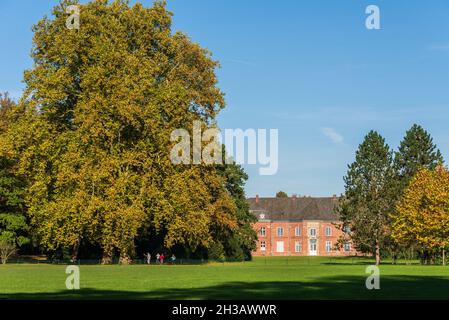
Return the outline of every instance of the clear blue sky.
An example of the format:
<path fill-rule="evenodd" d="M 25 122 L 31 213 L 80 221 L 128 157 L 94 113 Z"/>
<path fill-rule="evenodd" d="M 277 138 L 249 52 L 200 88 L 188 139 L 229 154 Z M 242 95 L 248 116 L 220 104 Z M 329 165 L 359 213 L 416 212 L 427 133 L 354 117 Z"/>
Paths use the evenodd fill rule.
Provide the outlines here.
<path fill-rule="evenodd" d="M 218 71 L 220 86 L 226 94 L 227 107 L 218 118 L 221 128 L 279 128 L 279 170 L 275 176 L 258 176 L 257 166 L 246 166 L 250 178 L 247 185 L 247 195 L 272 196 L 278 190 L 304 195 L 323 196 L 342 193 L 343 189 L 343 177 L 358 145 L 369 130 L 378 130 L 395 149 L 406 130 L 415 122 L 421 124 L 431 133 L 446 159 L 449 160 L 449 0 L 420 1 L 408 0 L 383 1 L 287 0 L 274 1 L 262 0 L 168 0 L 168 7 L 174 14 L 174 29 L 186 32 L 192 39 L 213 52 L 215 58 L 221 62 L 222 68 Z M 57 0 L 0 0 L 0 91 L 9 91 L 16 97 L 21 95 L 23 70 L 30 67 L 31 25 L 47 13 Z M 381 12 L 381 30 L 366 30 L 365 25 L 365 7 L 370 4 L 379 5 Z M 144 0 L 143 4 L 150 5 L 151 0 Z"/>

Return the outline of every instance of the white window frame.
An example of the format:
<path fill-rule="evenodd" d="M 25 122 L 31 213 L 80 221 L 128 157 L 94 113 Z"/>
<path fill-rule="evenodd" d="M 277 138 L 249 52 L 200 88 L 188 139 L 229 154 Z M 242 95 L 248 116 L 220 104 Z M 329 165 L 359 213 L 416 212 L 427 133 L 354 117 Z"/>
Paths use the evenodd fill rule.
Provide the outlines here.
<path fill-rule="evenodd" d="M 296 237 L 300 237 L 301 235 L 301 227 L 297 226 L 295 229 L 295 235 Z"/>
<path fill-rule="evenodd" d="M 346 241 L 344 244 L 344 251 L 346 252 L 350 252 L 351 250 L 351 246 L 350 242 Z"/>
<path fill-rule="evenodd" d="M 283 230 L 283 228 L 281 227 L 277 227 L 277 233 L 276 233 L 278 237 L 282 237 L 284 235 Z"/>
<path fill-rule="evenodd" d="M 330 226 L 326 226 L 325 231 L 326 236 L 332 236 L 332 228 Z"/>
<path fill-rule="evenodd" d="M 302 246 L 301 241 L 295 241 L 295 251 L 296 253 L 300 253 L 302 250 Z"/>
<path fill-rule="evenodd" d="M 325 246 L 326 252 L 328 252 L 328 253 L 332 251 L 332 245 L 331 241 L 326 241 Z"/>
<path fill-rule="evenodd" d="M 284 241 L 277 241 L 276 244 L 276 251 L 277 253 L 281 253 L 285 252 L 285 245 Z M 281 249 L 283 250 L 280 250 Z"/>
<path fill-rule="evenodd" d="M 316 229 L 317 228 L 310 228 L 309 233 L 311 237 L 316 237 L 317 234 Z"/>
<path fill-rule="evenodd" d="M 260 250 L 262 251 L 266 251 L 266 242 L 265 241 L 261 241 L 260 244 Z"/>
<path fill-rule="evenodd" d="M 261 237 L 265 237 L 266 235 L 266 228 L 265 227 L 261 227 L 260 230 L 260 235 Z"/>

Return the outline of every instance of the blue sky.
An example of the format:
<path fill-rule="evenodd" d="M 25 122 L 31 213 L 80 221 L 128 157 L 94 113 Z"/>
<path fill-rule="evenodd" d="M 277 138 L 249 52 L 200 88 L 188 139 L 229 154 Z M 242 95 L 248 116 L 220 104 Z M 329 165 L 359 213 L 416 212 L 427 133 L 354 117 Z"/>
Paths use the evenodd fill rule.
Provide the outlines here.
<path fill-rule="evenodd" d="M 226 94 L 227 107 L 219 116 L 220 128 L 275 128 L 279 130 L 279 170 L 275 176 L 259 176 L 257 166 L 245 166 L 250 178 L 247 184 L 247 195 L 272 196 L 279 190 L 302 195 L 325 196 L 342 193 L 343 189 L 343 177 L 363 136 L 371 129 L 378 130 L 386 139 L 390 146 L 396 148 L 408 128 L 414 123 L 419 123 L 429 131 L 445 157 L 449 159 L 449 0 L 420 1 L 412 0 L 379 1 L 345 0 L 282 0 L 278 1 L 258 0 L 168 0 L 168 8 L 174 12 L 174 29 L 184 31 L 196 42 L 209 49 L 222 66 L 218 73 L 220 87 Z M 0 91 L 9 91 L 16 97 L 21 96 L 23 70 L 33 65 L 29 55 L 32 35 L 30 27 L 49 11 L 57 1 L 13 0 L 0 0 L 0 38 L 2 42 L 0 53 Z M 365 8 L 372 3 L 379 6 L 381 14 L 381 30 L 366 30 L 365 25 Z M 150 6 L 151 0 L 140 1 Z"/>

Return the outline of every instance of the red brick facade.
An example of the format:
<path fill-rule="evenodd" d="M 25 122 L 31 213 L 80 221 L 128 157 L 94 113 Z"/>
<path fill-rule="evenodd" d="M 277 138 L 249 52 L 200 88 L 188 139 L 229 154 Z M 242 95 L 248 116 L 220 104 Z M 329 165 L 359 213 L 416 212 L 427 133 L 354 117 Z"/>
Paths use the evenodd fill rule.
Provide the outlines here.
<path fill-rule="evenodd" d="M 343 231 L 336 228 L 335 222 L 325 221 L 302 221 L 298 222 L 278 221 L 267 221 L 261 220 L 253 225 L 258 235 L 257 248 L 253 255 L 258 256 L 339 256 L 357 255 L 357 253 L 350 243 L 340 250 L 336 250 L 335 245 Z"/>

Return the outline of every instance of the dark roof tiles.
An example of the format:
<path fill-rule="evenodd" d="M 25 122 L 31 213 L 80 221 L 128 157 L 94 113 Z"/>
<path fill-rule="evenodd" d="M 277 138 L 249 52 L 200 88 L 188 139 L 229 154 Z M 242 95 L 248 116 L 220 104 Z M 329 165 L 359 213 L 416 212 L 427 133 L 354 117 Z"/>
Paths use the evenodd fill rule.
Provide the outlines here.
<path fill-rule="evenodd" d="M 271 220 L 284 220 L 282 221 L 292 220 L 296 221 L 301 220 L 321 220 L 334 221 L 338 220 L 338 216 L 334 209 L 337 204 L 338 200 L 336 197 L 325 197 L 321 198 L 303 197 L 290 197 L 288 198 L 257 198 L 249 198 L 248 201 L 251 212 L 259 218 L 260 218 L 260 214 L 264 214 L 264 219 Z"/>

